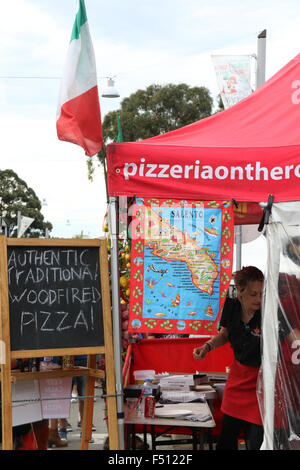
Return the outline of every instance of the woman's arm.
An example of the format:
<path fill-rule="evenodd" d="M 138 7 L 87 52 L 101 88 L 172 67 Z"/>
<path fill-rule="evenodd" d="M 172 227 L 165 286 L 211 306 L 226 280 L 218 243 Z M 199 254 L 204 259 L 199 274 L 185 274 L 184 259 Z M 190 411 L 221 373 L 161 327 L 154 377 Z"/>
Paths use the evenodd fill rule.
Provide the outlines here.
<path fill-rule="evenodd" d="M 205 358 L 206 356 L 211 350 L 221 346 L 227 343 L 228 341 L 228 329 L 225 327 L 221 327 L 220 331 L 217 335 L 213 337 L 202 346 L 194 349 L 193 354 L 194 358 L 198 360 Z"/>

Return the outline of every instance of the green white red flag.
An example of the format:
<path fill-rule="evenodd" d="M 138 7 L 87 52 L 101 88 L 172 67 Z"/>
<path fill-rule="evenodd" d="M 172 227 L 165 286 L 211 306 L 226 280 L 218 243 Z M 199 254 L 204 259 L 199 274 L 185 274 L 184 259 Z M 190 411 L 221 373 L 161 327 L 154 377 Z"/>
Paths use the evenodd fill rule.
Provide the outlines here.
<path fill-rule="evenodd" d="M 90 35 L 84 0 L 79 0 L 79 6 L 73 27 L 68 53 L 63 72 L 59 97 L 56 126 L 59 139 L 79 145 L 84 148 L 86 156 L 92 156 L 98 153 L 103 146 L 101 118 L 94 51 Z"/>

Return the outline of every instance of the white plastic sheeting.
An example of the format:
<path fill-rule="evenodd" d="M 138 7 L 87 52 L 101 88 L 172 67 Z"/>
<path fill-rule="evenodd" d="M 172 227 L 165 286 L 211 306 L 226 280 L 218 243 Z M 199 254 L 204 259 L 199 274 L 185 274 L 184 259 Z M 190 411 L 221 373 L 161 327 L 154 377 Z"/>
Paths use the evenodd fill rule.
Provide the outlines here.
<path fill-rule="evenodd" d="M 285 450 L 300 449 L 300 202 L 273 204 L 272 213 L 266 232 L 268 251 L 268 257 L 264 296 L 262 322 L 262 364 L 258 380 L 257 393 L 263 419 L 264 429 L 264 439 L 261 450 Z"/>

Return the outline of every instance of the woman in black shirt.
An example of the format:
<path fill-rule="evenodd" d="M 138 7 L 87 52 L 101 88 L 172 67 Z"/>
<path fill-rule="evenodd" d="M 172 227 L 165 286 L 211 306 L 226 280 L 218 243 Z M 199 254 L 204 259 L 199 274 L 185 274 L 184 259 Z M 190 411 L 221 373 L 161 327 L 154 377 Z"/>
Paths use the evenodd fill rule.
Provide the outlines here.
<path fill-rule="evenodd" d="M 250 266 L 234 273 L 234 279 L 237 291 L 237 300 L 227 299 L 224 306 L 220 323 L 220 332 L 201 347 L 195 348 L 193 354 L 196 359 L 203 359 L 209 351 L 223 345 L 229 341 L 233 350 L 234 356 L 230 369 L 222 401 L 223 422 L 221 434 L 217 449 L 222 450 L 231 450 L 237 449 L 238 438 L 242 427 L 247 427 L 247 436 L 252 450 L 260 448 L 263 438 L 263 428 L 256 393 L 256 384 L 261 358 L 260 349 L 261 329 L 260 331 L 261 317 L 260 309 L 261 305 L 264 278 L 262 273 L 259 269 Z"/>

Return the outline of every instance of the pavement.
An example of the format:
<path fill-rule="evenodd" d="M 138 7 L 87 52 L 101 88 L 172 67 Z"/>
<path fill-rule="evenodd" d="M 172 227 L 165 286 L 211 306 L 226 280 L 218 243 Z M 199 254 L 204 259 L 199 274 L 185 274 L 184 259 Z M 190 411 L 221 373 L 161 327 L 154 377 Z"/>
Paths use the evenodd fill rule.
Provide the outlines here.
<path fill-rule="evenodd" d="M 95 395 L 96 401 L 94 401 L 94 408 L 93 423 L 96 430 L 92 433 L 93 443 L 89 443 L 89 450 L 103 450 L 103 446 L 105 441 L 108 436 L 107 426 L 105 418 L 105 400 L 101 398 L 102 392 L 102 388 L 95 388 Z M 80 450 L 81 440 L 80 434 L 81 430 L 78 426 L 78 416 L 79 412 L 78 403 L 71 402 L 70 409 L 70 416 L 68 420 L 72 427 L 72 432 L 67 432 L 68 446 L 63 448 L 53 448 L 48 450 L 60 450 L 64 451 L 73 450 Z"/>

